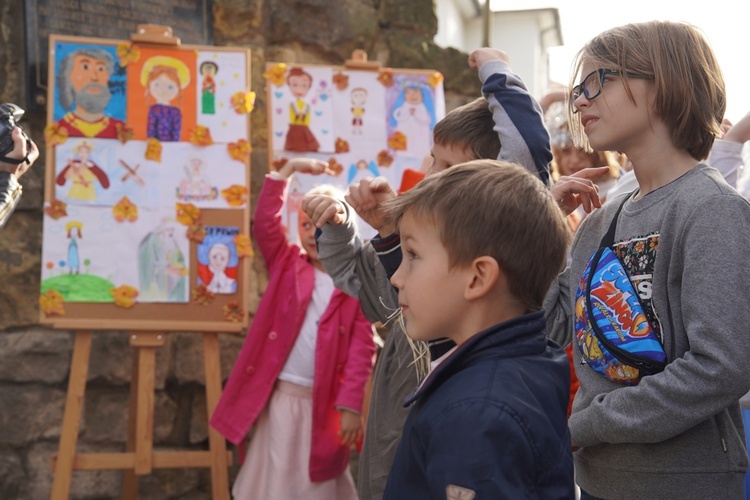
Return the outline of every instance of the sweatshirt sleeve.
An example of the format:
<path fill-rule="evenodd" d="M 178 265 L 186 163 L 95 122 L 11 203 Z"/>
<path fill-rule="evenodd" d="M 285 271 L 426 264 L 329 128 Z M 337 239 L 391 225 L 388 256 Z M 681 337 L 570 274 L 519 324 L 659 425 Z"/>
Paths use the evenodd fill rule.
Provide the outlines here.
<path fill-rule="evenodd" d="M 259 195 L 252 226 L 252 234 L 267 267 L 270 271 L 277 259 L 283 255 L 282 250 L 289 248 L 290 244 L 285 235 L 281 220 L 284 203 L 286 199 L 287 181 L 282 179 L 275 179 L 267 174 Z"/>
<path fill-rule="evenodd" d="M 670 263 L 681 262 L 681 267 L 675 270 L 681 281 L 679 296 L 670 301 L 670 312 L 684 327 L 684 332 L 673 332 L 671 337 L 686 336 L 689 348 L 683 355 L 671 360 L 662 372 L 643 378 L 638 385 L 621 387 L 595 398 L 588 407 L 574 413 L 568 421 L 573 442 L 581 446 L 592 446 L 602 443 L 653 443 L 665 441 L 684 432 L 734 404 L 750 389 L 750 373 L 747 368 L 747 361 L 750 356 L 750 307 L 750 266 L 746 266 L 747 250 L 750 246 L 750 204 L 735 194 L 721 194 L 709 198 L 694 209 L 674 245 Z"/>
<path fill-rule="evenodd" d="M 497 133 L 501 143 L 501 148 L 498 159 L 520 164 L 539 177 L 546 185 L 550 186 L 549 164 L 552 160 L 549 135 L 544 125 L 541 106 L 528 92 L 522 79 L 517 75 L 511 72 L 508 64 L 501 60 L 487 61 L 480 69 L 479 74 L 482 85 L 482 92 L 488 101 L 495 125 L 494 129 Z"/>

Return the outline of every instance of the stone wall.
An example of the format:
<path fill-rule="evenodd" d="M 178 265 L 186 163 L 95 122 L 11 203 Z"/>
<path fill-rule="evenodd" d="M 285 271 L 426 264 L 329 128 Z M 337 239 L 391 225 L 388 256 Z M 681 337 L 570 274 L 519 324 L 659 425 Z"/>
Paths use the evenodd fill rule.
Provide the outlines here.
<path fill-rule="evenodd" d="M 364 49 L 371 59 L 390 67 L 437 69 L 444 74 L 448 110 L 479 96 L 477 75 L 466 66 L 466 53 L 437 47 L 432 40 L 437 24 L 432 0 L 213 0 L 215 45 L 240 46 L 252 49 L 252 87 L 259 95 L 252 117 L 252 164 L 251 193 L 254 200 L 268 169 L 265 95 L 262 74 L 266 61 L 276 61 L 341 65 L 355 49 Z M 0 499 L 48 499 L 52 480 L 50 460 L 58 445 L 72 351 L 73 332 L 44 329 L 37 324 L 41 249 L 44 151 L 43 131 L 47 118 L 44 113 L 27 113 L 22 124 L 40 147 L 42 155 L 33 169 L 22 178 L 24 193 L 21 204 L 0 234 L 0 441 Z M 157 354 L 154 439 L 156 448 L 208 449 L 200 334 L 172 333 Z M 123 451 L 126 434 L 132 355 L 126 332 L 95 332 L 78 451 Z M 23 103 L 25 82 L 23 0 L 8 0 L 0 6 L 0 102 Z M 140 499 L 209 499 L 211 489 L 208 469 L 159 470 L 139 480 Z M 75 472 L 70 498 L 118 498 L 121 486 L 121 472 Z M 261 259 L 256 259 L 250 269 L 251 298 L 247 308 L 252 316 L 268 280 Z M 221 341 L 222 373 L 226 378 L 241 346 L 243 337 L 223 334 Z"/>

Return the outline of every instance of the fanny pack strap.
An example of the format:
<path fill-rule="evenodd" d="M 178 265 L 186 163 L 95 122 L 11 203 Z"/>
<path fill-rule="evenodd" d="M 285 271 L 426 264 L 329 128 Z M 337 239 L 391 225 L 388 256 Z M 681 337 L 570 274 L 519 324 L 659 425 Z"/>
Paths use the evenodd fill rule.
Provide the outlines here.
<path fill-rule="evenodd" d="M 621 212 L 625 204 L 630 197 L 635 191 L 633 191 L 627 195 L 615 214 L 613 219 L 608 230 L 603 237 L 600 244 L 600 248 L 607 248 L 611 247 L 614 243 L 614 237 L 616 230 L 618 219 Z"/>

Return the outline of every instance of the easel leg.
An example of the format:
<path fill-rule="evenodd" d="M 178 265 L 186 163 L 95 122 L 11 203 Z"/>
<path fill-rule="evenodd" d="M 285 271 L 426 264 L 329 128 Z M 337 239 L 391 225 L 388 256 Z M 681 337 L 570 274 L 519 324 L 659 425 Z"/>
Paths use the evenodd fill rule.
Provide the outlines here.
<path fill-rule="evenodd" d="M 221 372 L 218 333 L 203 333 L 205 380 L 207 415 L 209 422 L 218 403 L 221 393 Z M 208 424 L 211 460 L 212 496 L 213 500 L 229 500 L 229 494 L 227 452 L 225 438 Z"/>
<path fill-rule="evenodd" d="M 138 387 L 139 357 L 137 352 L 133 352 L 133 359 L 131 376 L 127 440 L 126 447 L 126 452 L 135 452 L 136 430 L 136 411 L 138 400 Z M 138 478 L 134 470 L 124 470 L 123 477 L 122 500 L 136 500 L 138 491 Z"/>
<path fill-rule="evenodd" d="M 163 343 L 163 335 L 158 335 L 154 333 L 139 333 L 131 335 L 131 345 L 138 348 L 134 355 L 138 355 L 137 388 L 137 406 L 135 410 L 135 465 L 134 470 L 136 475 L 151 474 L 153 466 L 153 433 L 154 411 L 155 361 L 155 347 L 153 343 L 157 339 Z"/>
<path fill-rule="evenodd" d="M 84 400 L 86 382 L 90 357 L 92 337 L 92 332 L 77 332 L 75 336 L 65 408 L 51 494 L 51 500 L 62 500 L 68 498 L 70 489 L 77 444 L 78 432 Z"/>

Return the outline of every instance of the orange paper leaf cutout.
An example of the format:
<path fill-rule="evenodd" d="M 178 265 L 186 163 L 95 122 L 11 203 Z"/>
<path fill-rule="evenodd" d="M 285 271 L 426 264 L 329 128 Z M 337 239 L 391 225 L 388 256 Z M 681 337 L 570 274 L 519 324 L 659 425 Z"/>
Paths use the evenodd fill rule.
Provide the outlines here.
<path fill-rule="evenodd" d="M 154 138 L 149 138 L 147 141 L 147 145 L 145 154 L 145 158 L 157 162 L 161 162 L 161 155 L 163 147 L 158 139 Z"/>
<path fill-rule="evenodd" d="M 191 290 L 191 294 L 192 300 L 200 304 L 205 306 L 209 304 L 214 300 L 215 296 L 213 292 L 208 291 L 206 285 L 200 284 Z"/>
<path fill-rule="evenodd" d="M 388 150 L 382 150 L 377 156 L 377 161 L 379 166 L 388 167 L 392 164 L 394 160 L 393 156 L 389 154 Z"/>
<path fill-rule="evenodd" d="M 394 85 L 393 69 L 387 68 L 385 69 L 381 69 L 377 78 L 377 79 L 382 85 L 386 87 L 390 87 Z"/>
<path fill-rule="evenodd" d="M 247 200 L 248 190 L 245 186 L 237 185 L 233 185 L 221 191 L 221 193 L 229 206 L 236 207 L 243 206 Z"/>
<path fill-rule="evenodd" d="M 135 299 L 139 293 L 137 289 L 128 285 L 122 285 L 118 287 L 110 289 L 110 293 L 114 299 L 115 305 L 122 308 L 132 308 L 135 304 Z"/>
<path fill-rule="evenodd" d="M 434 88 L 444 81 L 444 78 L 441 72 L 434 72 L 428 79 L 428 84 L 432 87 Z"/>
<path fill-rule="evenodd" d="M 190 136 L 189 142 L 195 145 L 200 146 L 206 146 L 214 144 L 214 142 L 211 136 L 209 128 L 201 125 L 198 125 L 191 129 L 189 136 Z"/>
<path fill-rule="evenodd" d="M 341 138 L 337 138 L 335 142 L 335 152 L 339 154 L 341 153 L 345 153 L 350 151 L 349 143 L 345 140 Z"/>
<path fill-rule="evenodd" d="M 47 146 L 50 147 L 57 145 L 62 144 L 66 142 L 68 137 L 68 130 L 61 125 L 57 123 L 50 123 L 45 127 L 44 132 L 45 141 Z"/>
<path fill-rule="evenodd" d="M 250 113 L 254 109 L 254 105 L 256 97 L 255 92 L 238 92 L 234 94 L 231 98 L 231 104 L 237 114 L 245 114 Z"/>
<path fill-rule="evenodd" d="M 336 159 L 335 157 L 331 157 L 328 161 L 329 165 L 329 170 L 331 170 L 333 174 L 333 175 L 338 176 L 343 172 L 344 168 Z"/>
<path fill-rule="evenodd" d="M 245 313 L 244 312 L 237 301 L 231 301 L 223 307 L 224 318 L 228 321 L 235 322 L 240 322 L 243 318 Z"/>
<path fill-rule="evenodd" d="M 345 90 L 348 86 L 349 80 L 349 76 L 341 72 L 337 72 L 333 77 L 332 80 L 336 88 L 340 91 Z"/>
<path fill-rule="evenodd" d="M 66 203 L 58 199 L 53 199 L 51 203 L 50 203 L 45 206 L 44 211 L 48 216 L 55 220 L 57 220 L 63 217 L 67 216 L 67 207 Z"/>
<path fill-rule="evenodd" d="M 64 297 L 58 290 L 47 290 L 44 294 L 40 295 L 39 302 L 40 307 L 47 316 L 61 316 L 65 315 L 64 304 Z"/>
<path fill-rule="evenodd" d="M 131 202 L 127 196 L 123 196 L 116 205 L 113 206 L 113 214 L 115 219 L 119 222 L 123 222 L 127 220 L 129 222 L 135 222 L 138 218 L 138 210 L 136 205 Z"/>
<path fill-rule="evenodd" d="M 133 139 L 134 133 L 133 128 L 128 126 L 127 124 L 117 123 L 115 126 L 117 138 L 123 145 L 129 140 Z"/>
<path fill-rule="evenodd" d="M 229 143 L 227 147 L 230 157 L 241 162 L 246 163 L 249 161 L 250 155 L 252 148 L 249 142 L 245 139 L 241 139 L 236 143 Z"/>
<path fill-rule="evenodd" d="M 193 204 L 189 204 L 176 203 L 176 218 L 179 223 L 187 226 L 191 226 L 199 222 L 201 218 L 201 210 Z"/>
<path fill-rule="evenodd" d="M 388 139 L 388 146 L 392 149 L 398 151 L 402 151 L 407 149 L 407 138 L 401 131 L 395 131 Z"/>
<path fill-rule="evenodd" d="M 125 67 L 131 63 L 135 63 L 139 61 L 141 56 L 141 52 L 140 49 L 129 42 L 120 42 L 117 46 L 116 53 L 121 67 Z"/>
<path fill-rule="evenodd" d="M 271 82 L 276 86 L 280 86 L 284 85 L 285 81 L 285 77 L 287 66 L 285 63 L 278 63 L 272 67 L 267 71 L 263 73 L 263 77 Z"/>
<path fill-rule="evenodd" d="M 190 225 L 187 230 L 187 235 L 188 239 L 197 243 L 203 242 L 207 233 L 205 228 L 202 223 L 198 222 L 197 223 Z"/>
<path fill-rule="evenodd" d="M 288 161 L 288 159 L 283 157 L 273 161 L 272 164 L 273 168 L 277 171 L 281 169 Z"/>
<path fill-rule="evenodd" d="M 238 257 L 249 257 L 255 255 L 252 247 L 251 238 L 247 235 L 240 234 L 234 237 L 233 240 L 235 244 Z"/>

